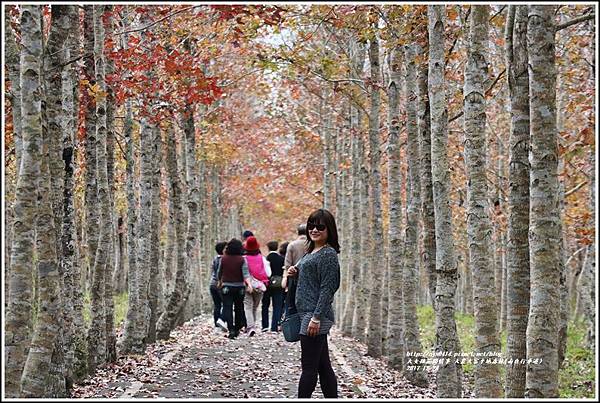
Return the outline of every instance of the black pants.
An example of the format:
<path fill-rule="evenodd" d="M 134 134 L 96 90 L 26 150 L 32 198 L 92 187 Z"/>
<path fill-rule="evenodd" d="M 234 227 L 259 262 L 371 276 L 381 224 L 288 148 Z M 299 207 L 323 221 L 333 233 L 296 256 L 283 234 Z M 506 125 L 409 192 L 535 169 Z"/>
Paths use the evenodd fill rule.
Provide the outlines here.
<path fill-rule="evenodd" d="M 317 378 L 318 377 L 323 394 L 325 398 L 338 398 L 337 387 L 337 379 L 330 362 L 327 338 L 327 334 L 311 337 L 300 334 L 302 375 L 301 373 L 298 389 L 298 398 L 310 398 L 316 386 Z"/>
<path fill-rule="evenodd" d="M 244 287 L 237 287 L 225 286 L 222 288 L 223 304 L 223 316 L 227 324 L 228 329 L 230 333 L 238 333 L 242 326 L 242 317 L 244 310 L 243 304 L 244 298 Z M 235 308 L 235 319 L 234 321 L 233 314 Z"/>
<path fill-rule="evenodd" d="M 270 327 L 271 331 L 277 331 L 278 324 L 281 320 L 282 313 L 283 309 L 283 293 L 282 289 L 271 289 L 267 288 L 267 291 L 264 292 L 262 300 L 262 328 L 269 328 L 269 311 L 270 301 L 273 300 L 273 309 L 271 325 Z"/>
<path fill-rule="evenodd" d="M 217 326 L 217 321 L 219 318 L 223 319 L 222 314 L 221 316 L 222 300 L 222 296 L 220 290 L 216 287 L 211 286 L 210 289 L 210 293 L 213 300 L 213 313 L 214 325 Z"/>

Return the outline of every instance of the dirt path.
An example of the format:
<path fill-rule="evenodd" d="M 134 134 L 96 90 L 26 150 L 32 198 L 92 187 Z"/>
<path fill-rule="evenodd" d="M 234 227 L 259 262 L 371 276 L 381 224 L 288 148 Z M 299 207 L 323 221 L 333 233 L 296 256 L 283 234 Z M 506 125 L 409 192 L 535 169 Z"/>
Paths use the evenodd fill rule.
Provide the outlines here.
<path fill-rule="evenodd" d="M 74 387 L 73 398 L 283 398 L 296 398 L 300 370 L 300 343 L 287 343 L 280 333 L 260 333 L 251 338 L 241 336 L 235 340 L 228 340 L 222 332 L 215 333 L 210 318 L 203 316 L 193 319 L 174 331 L 171 338 L 148 347 L 146 355 L 122 357 L 113 365 L 100 367 L 95 376 Z M 340 398 L 435 398 L 435 391 L 433 387 L 426 389 L 413 387 L 396 371 L 390 368 L 382 361 L 365 356 L 366 347 L 355 340 L 343 337 L 334 329 L 330 338 L 332 362 L 337 376 Z M 312 397 L 323 398 L 319 384 Z M 433 373 L 429 382 L 433 385 Z"/>

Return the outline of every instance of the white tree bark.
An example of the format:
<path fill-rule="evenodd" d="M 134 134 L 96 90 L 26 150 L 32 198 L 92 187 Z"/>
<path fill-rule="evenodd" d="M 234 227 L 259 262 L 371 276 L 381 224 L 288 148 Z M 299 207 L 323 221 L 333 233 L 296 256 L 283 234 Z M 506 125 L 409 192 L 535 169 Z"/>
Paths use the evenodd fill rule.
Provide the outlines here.
<path fill-rule="evenodd" d="M 456 355 L 461 352 L 454 317 L 455 304 L 454 300 L 457 278 L 457 266 L 452 233 L 451 212 L 449 206 L 449 187 L 450 183 L 447 150 L 448 133 L 447 124 L 447 106 L 444 73 L 445 62 L 444 53 L 444 35 L 445 7 L 441 5 L 429 5 L 428 9 L 429 29 L 429 77 L 428 88 L 431 110 L 431 144 L 432 174 L 436 243 L 436 270 L 438 274 L 436 286 L 436 351 L 449 351 Z M 451 362 L 440 365 L 437 374 L 438 398 L 462 397 L 462 375 L 460 365 Z"/>
<path fill-rule="evenodd" d="M 41 72 L 42 52 L 41 7 L 36 5 L 24 5 L 21 17 L 21 39 L 23 46 L 20 62 L 21 71 L 20 80 L 22 95 L 22 138 L 23 144 L 20 173 L 17 182 L 14 212 L 15 216 L 10 260 L 8 305 L 5 326 L 5 393 L 7 397 L 19 397 L 21 377 L 31 340 L 32 276 L 37 189 L 41 168 L 42 125 L 41 118 Z"/>
<path fill-rule="evenodd" d="M 538 5 L 529 7 L 527 33 L 530 100 L 530 124 L 531 148 L 529 161 L 531 165 L 530 178 L 530 229 L 529 233 L 531 280 L 531 291 L 529 317 L 527 329 L 527 358 L 542 361 L 527 366 L 525 396 L 532 398 L 558 397 L 558 337 L 560 317 L 560 287 L 559 256 L 560 230 L 557 197 L 558 193 L 556 111 L 556 88 L 554 6 Z"/>
<path fill-rule="evenodd" d="M 473 272 L 473 292 L 478 296 L 474 300 L 476 353 L 484 355 L 500 351 L 500 341 L 498 335 L 498 301 L 495 292 L 494 272 L 492 264 L 490 239 L 492 230 L 489 216 L 487 179 L 485 170 L 486 153 L 485 134 L 486 118 L 485 83 L 487 78 L 488 28 L 489 9 L 487 5 L 473 5 L 471 14 L 470 35 L 463 93 L 465 140 L 464 151 L 468 182 L 467 203 L 467 227 L 469 251 L 469 266 Z M 498 364 L 476 363 L 475 368 L 475 396 L 483 398 L 501 397 L 502 393 L 499 368 Z"/>

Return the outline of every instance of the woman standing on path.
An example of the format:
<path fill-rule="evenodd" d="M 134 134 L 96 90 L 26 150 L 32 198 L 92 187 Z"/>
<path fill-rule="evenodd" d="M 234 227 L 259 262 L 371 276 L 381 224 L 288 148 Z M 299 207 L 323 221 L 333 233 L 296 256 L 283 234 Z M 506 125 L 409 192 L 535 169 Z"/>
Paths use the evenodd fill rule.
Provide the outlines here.
<path fill-rule="evenodd" d="M 227 323 L 227 327 L 229 332 L 228 337 L 231 339 L 237 337 L 242 326 L 242 317 L 244 302 L 244 289 L 251 291 L 249 270 L 246 260 L 242 255 L 242 242 L 234 238 L 228 242 L 223 255 L 220 260 L 217 273 L 218 283 L 221 288 L 223 299 L 223 315 Z M 233 308 L 235 305 L 235 323 L 233 316 Z"/>
<path fill-rule="evenodd" d="M 340 268 L 338 258 L 339 248 L 337 229 L 333 215 L 328 210 L 318 209 L 311 214 L 307 221 L 308 241 L 307 254 L 294 266 L 288 268 L 288 276 L 298 276 L 298 282 L 295 299 L 295 304 L 301 319 L 300 335 L 302 372 L 298 388 L 298 398 L 310 398 L 315 388 L 318 377 L 325 398 L 337 398 L 337 379 L 330 362 L 327 338 L 328 333 L 334 322 L 334 315 L 332 303 L 334 295 L 340 284 Z"/>
<path fill-rule="evenodd" d="M 258 309 L 262 300 L 263 294 L 269 282 L 269 278 L 271 275 L 270 263 L 260 254 L 260 246 L 257 240 L 253 235 L 247 238 L 244 246 L 246 253 L 245 257 L 249 269 L 251 285 L 251 289 L 247 290 L 244 301 L 244 310 L 247 323 L 246 332 L 250 338 L 256 334 L 256 325 L 259 320 Z"/>
<path fill-rule="evenodd" d="M 211 277 L 209 285 L 209 289 L 213 302 L 213 316 L 215 329 L 219 330 L 220 329 L 227 330 L 225 321 L 223 320 L 222 311 L 222 297 L 221 290 L 217 286 L 217 275 L 219 264 L 223 254 L 224 249 L 228 242 L 219 242 L 214 246 L 217 254 L 214 258 L 211 267 Z"/>

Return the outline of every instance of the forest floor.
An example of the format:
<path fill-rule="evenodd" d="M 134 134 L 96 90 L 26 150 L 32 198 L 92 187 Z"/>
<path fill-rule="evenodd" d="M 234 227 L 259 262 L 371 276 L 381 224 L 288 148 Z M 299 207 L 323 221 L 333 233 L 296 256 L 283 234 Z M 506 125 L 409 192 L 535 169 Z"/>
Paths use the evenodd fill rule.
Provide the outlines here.
<path fill-rule="evenodd" d="M 175 330 L 169 340 L 161 341 L 147 347 L 146 355 L 132 355 L 119 358 L 116 363 L 99 367 L 94 377 L 88 378 L 74 387 L 72 398 L 295 398 L 300 374 L 300 343 L 287 343 L 281 333 L 264 332 L 252 337 L 241 336 L 234 340 L 227 339 L 224 332 L 215 332 L 209 316 L 198 316 Z M 354 339 L 342 336 L 334 327 L 329 338 L 332 363 L 338 379 L 339 398 L 435 398 L 434 374 L 432 370 L 428 374 L 430 388 L 421 388 L 413 386 L 397 371 L 390 367 L 382 360 L 366 356 L 366 346 Z M 312 397 L 319 398 L 323 396 L 318 384 Z M 467 385 L 465 396 L 469 395 Z"/>

